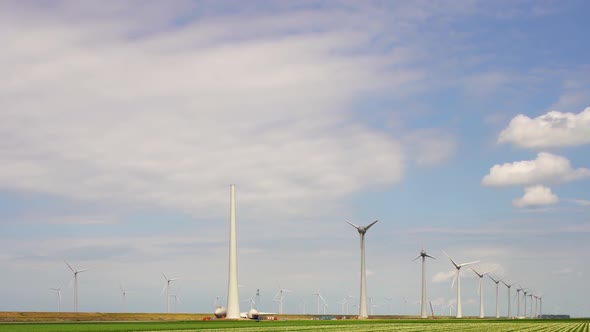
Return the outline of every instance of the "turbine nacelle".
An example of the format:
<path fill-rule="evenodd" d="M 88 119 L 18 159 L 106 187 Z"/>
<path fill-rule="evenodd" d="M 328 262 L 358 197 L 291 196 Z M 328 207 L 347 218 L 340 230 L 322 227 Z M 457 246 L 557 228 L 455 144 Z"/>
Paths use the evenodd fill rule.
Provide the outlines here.
<path fill-rule="evenodd" d="M 369 229 L 371 227 L 376 223 L 379 221 L 377 220 L 366 226 L 358 226 L 347 221 L 345 221 L 353 227 L 356 228 L 358 232 L 360 235 L 364 235 Z"/>

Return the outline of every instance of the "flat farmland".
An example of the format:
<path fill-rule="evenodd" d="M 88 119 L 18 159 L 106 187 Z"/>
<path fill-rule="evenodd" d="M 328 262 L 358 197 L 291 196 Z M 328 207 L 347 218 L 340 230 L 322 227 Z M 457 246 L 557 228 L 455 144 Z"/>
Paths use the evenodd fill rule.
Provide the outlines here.
<path fill-rule="evenodd" d="M 590 321 L 573 319 L 567 320 L 490 320 L 468 319 L 457 320 L 449 319 L 429 320 L 425 321 L 416 319 L 398 320 L 352 320 L 335 320 L 331 321 L 303 320 L 267 321 L 258 322 L 252 321 L 184 321 L 162 322 L 65 322 L 43 323 L 0 323 L 0 331 L 23 332 L 34 332 L 103 331 L 107 332 L 158 331 L 171 331 L 184 332 L 197 331 L 220 332 L 289 331 L 352 331 L 356 332 L 373 331 L 405 331 L 409 332 L 428 331 L 444 332 L 449 331 L 509 331 L 584 332 L 589 331 Z"/>

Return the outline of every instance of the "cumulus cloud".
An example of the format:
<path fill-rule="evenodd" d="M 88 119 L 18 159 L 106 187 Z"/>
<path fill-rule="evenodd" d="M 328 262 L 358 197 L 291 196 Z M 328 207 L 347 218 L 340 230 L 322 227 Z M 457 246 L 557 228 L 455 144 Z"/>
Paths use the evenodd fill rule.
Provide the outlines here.
<path fill-rule="evenodd" d="M 519 147 L 527 148 L 540 149 L 561 147 L 581 145 L 590 143 L 590 107 L 586 107 L 581 113 L 564 113 L 557 111 L 552 111 L 533 119 L 523 114 L 519 114 L 511 120 L 507 128 L 502 131 L 498 138 L 498 143 L 510 143 Z"/>
<path fill-rule="evenodd" d="M 564 157 L 545 152 L 540 152 L 535 160 L 521 161 L 493 166 L 490 171 L 482 180 L 482 184 L 486 186 L 502 186 L 525 185 L 568 182 L 588 177 L 590 176 L 590 169 L 585 168 L 573 169 L 569 160 Z"/>
<path fill-rule="evenodd" d="M 520 198 L 513 200 L 513 205 L 516 207 L 521 208 L 533 206 L 539 206 L 557 204 L 559 200 L 558 196 L 553 193 L 550 188 L 539 185 L 534 186 L 526 187 L 524 196 Z"/>

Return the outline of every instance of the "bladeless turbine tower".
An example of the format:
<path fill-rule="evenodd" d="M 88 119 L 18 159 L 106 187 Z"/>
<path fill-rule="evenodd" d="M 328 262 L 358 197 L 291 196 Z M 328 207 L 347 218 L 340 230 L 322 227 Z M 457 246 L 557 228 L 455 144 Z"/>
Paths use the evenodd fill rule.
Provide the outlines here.
<path fill-rule="evenodd" d="M 229 261 L 228 287 L 227 298 L 227 313 L 226 318 L 231 319 L 240 319 L 238 276 L 237 251 L 236 222 L 235 185 L 230 185 L 230 238 Z"/>

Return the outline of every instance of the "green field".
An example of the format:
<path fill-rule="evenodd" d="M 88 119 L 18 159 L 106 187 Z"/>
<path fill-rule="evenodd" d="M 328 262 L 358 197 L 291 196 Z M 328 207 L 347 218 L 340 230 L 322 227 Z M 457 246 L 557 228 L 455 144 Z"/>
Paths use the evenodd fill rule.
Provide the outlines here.
<path fill-rule="evenodd" d="M 133 331 L 206 331 L 210 332 L 299 331 L 354 331 L 358 332 L 369 331 L 404 331 L 408 332 L 429 331 L 499 331 L 529 331 L 590 332 L 590 320 L 478 320 L 473 319 L 461 320 L 443 319 L 445 320 L 367 320 L 363 321 L 351 320 L 318 321 L 306 320 L 280 321 L 265 321 L 261 322 L 249 321 L 157 322 L 119 322 L 51 323 L 0 323 L 0 331 L 21 332 L 31 332 L 106 331 L 112 332 Z"/>

